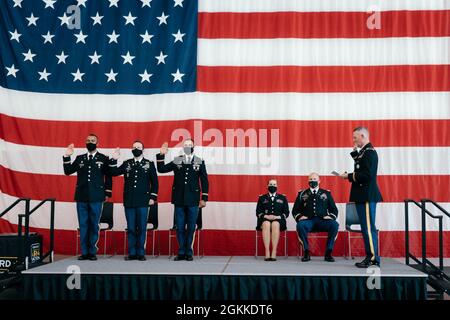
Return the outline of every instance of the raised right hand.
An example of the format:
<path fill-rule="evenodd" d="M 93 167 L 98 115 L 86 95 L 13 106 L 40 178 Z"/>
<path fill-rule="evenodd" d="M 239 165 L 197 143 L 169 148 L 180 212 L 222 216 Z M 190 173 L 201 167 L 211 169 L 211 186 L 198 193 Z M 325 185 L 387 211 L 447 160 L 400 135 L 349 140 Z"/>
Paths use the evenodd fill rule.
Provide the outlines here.
<path fill-rule="evenodd" d="M 74 152 L 74 145 L 72 142 L 68 147 L 65 153 L 65 157 L 66 155 L 67 157 L 72 155 Z"/>
<path fill-rule="evenodd" d="M 160 153 L 164 155 L 167 154 L 168 150 L 168 144 L 169 143 L 165 142 L 160 149 Z"/>

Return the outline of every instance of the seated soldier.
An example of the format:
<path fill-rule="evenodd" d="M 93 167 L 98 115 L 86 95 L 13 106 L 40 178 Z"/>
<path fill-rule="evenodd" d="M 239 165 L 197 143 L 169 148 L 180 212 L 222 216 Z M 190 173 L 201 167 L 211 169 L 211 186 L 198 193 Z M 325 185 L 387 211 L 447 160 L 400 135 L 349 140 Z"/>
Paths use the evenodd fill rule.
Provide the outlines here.
<path fill-rule="evenodd" d="M 309 189 L 300 190 L 294 204 L 292 213 L 297 223 L 297 230 L 299 238 L 303 245 L 304 249 L 304 256 L 301 261 L 310 261 L 310 253 L 308 241 L 308 232 L 328 232 L 328 237 L 325 257 L 325 261 L 334 262 L 334 258 L 332 256 L 332 252 L 338 232 L 339 225 L 337 221 L 338 210 L 329 190 L 320 189 L 320 176 L 316 172 L 309 175 Z"/>
<path fill-rule="evenodd" d="M 277 193 L 277 180 L 271 179 L 268 183 L 268 193 L 260 195 L 258 201 L 256 211 L 257 219 L 257 229 L 262 230 L 262 234 L 265 250 L 265 261 L 276 261 L 276 253 L 280 235 L 280 231 L 286 231 L 286 219 L 289 215 L 288 201 L 285 195 Z M 270 243 L 272 240 L 272 252 L 270 252 Z"/>

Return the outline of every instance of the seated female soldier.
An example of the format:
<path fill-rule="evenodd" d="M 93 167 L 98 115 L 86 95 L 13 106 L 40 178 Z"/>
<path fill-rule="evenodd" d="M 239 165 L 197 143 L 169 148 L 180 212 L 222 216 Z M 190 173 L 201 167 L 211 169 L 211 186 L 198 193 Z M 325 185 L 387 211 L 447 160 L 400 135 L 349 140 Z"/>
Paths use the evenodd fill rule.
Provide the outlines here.
<path fill-rule="evenodd" d="M 265 250 L 265 261 L 276 261 L 276 253 L 280 235 L 280 231 L 286 231 L 286 219 L 289 215 L 289 210 L 288 201 L 285 195 L 277 193 L 277 179 L 271 179 L 268 183 L 268 193 L 260 195 L 258 201 L 256 211 L 257 219 L 257 230 L 262 230 L 262 234 Z M 272 241 L 272 252 L 270 252 L 270 244 Z"/>

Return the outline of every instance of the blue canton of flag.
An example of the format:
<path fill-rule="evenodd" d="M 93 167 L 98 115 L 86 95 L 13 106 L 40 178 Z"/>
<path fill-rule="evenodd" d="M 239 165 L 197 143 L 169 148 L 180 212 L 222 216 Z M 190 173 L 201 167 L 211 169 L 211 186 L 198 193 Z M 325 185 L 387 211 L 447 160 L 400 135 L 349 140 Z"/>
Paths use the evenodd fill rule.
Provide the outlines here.
<path fill-rule="evenodd" d="M 161 93 L 192 92 L 196 90 L 197 60 L 197 17 L 198 5 L 197 0 L 0 0 L 0 86 L 18 90 L 52 93 L 146 94 Z"/>

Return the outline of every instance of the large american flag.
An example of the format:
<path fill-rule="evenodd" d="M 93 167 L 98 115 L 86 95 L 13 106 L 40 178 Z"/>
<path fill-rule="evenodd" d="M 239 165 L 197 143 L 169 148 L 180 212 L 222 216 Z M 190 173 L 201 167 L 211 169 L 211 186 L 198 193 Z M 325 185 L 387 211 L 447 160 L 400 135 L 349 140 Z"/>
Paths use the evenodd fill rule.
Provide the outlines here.
<path fill-rule="evenodd" d="M 378 206 L 377 224 L 381 230 L 381 254 L 389 256 L 403 256 L 404 199 L 429 197 L 450 208 L 450 0 L 51 0 L 0 0 L 0 208 L 5 208 L 18 197 L 31 197 L 34 203 L 48 197 L 56 197 L 56 251 L 62 253 L 75 254 L 76 211 L 73 196 L 76 177 L 63 176 L 61 157 L 69 143 L 75 143 L 77 155 L 84 152 L 84 138 L 92 131 L 99 136 L 99 150 L 109 156 L 116 147 L 122 148 L 122 160 L 131 157 L 130 146 L 135 139 L 141 139 L 146 147 L 145 156 L 153 160 L 163 142 L 169 141 L 172 157 L 178 154 L 180 141 L 191 135 L 197 143 L 196 153 L 205 158 L 210 180 L 210 200 L 204 210 L 205 250 L 208 255 L 235 254 L 253 254 L 256 199 L 264 191 L 269 177 L 278 177 L 279 191 L 286 194 L 292 206 L 298 191 L 307 186 L 307 175 L 314 170 L 322 175 L 322 187 L 331 190 L 340 210 L 339 221 L 343 230 L 345 205 L 348 199 L 349 184 L 331 176 L 331 170 L 352 171 L 351 132 L 355 126 L 367 125 L 380 159 L 378 180 L 385 202 Z M 172 226 L 173 209 L 170 203 L 171 175 L 161 175 L 159 196 L 160 230 L 167 230 Z M 122 178 L 114 178 L 115 230 L 123 231 L 126 225 L 122 203 Z M 45 234 L 49 226 L 48 211 L 43 209 L 31 219 L 32 227 Z M 0 232 L 14 231 L 19 208 L 0 220 Z M 290 255 L 297 252 L 294 220 L 289 218 Z M 420 219 L 418 211 L 412 215 L 412 230 L 420 231 Z M 343 252 L 345 237 L 341 235 L 336 243 L 336 255 Z M 430 240 L 430 253 L 435 254 L 437 244 Z M 161 244 L 163 252 L 168 253 L 165 239 Z M 437 227 L 430 220 L 431 231 Z"/>

